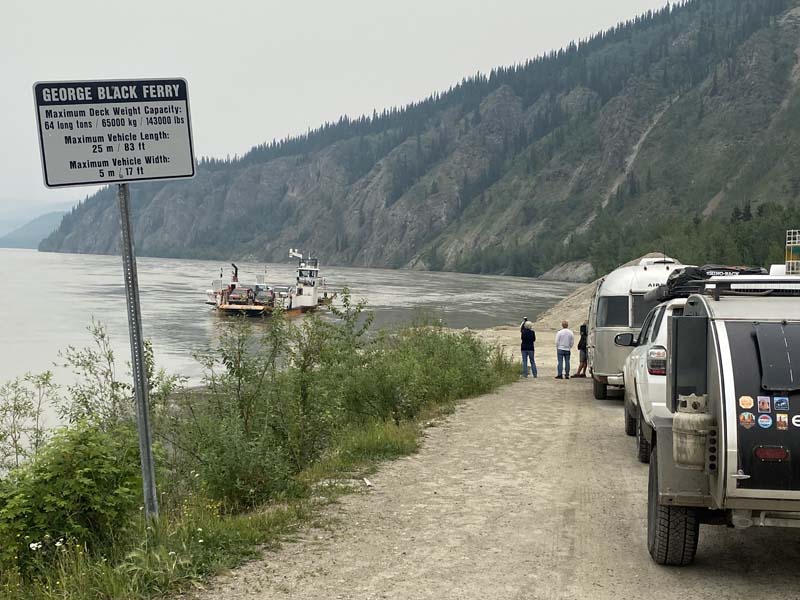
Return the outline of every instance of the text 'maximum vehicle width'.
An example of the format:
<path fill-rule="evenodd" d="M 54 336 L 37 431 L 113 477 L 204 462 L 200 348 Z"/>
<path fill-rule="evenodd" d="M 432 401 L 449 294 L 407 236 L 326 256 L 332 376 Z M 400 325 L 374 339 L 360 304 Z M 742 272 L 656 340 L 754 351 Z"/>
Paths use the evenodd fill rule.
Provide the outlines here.
<path fill-rule="evenodd" d="M 181 78 L 155 79 L 49 82 L 38 82 L 33 85 L 44 181 L 47 188 L 186 178 L 195 176 L 195 160 L 193 147 L 187 81 Z"/>

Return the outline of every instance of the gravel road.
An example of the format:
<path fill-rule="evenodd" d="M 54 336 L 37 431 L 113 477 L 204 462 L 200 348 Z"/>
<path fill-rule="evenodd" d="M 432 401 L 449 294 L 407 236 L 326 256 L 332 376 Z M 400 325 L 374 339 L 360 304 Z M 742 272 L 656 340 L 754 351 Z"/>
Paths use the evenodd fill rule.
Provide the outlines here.
<path fill-rule="evenodd" d="M 554 381 L 551 332 L 541 332 L 537 353 L 541 378 L 522 380 L 495 393 L 467 401 L 440 426 L 429 428 L 420 453 L 382 466 L 363 493 L 347 496 L 327 511 L 334 521 L 330 529 L 313 530 L 216 581 L 198 598 L 209 599 L 469 599 L 682 599 L 800 598 L 800 531 L 781 529 L 736 530 L 702 525 L 696 565 L 681 569 L 659 567 L 652 563 L 646 549 L 646 509 L 647 467 L 636 462 L 632 439 L 624 435 L 620 400 L 593 401 L 590 380 Z"/>

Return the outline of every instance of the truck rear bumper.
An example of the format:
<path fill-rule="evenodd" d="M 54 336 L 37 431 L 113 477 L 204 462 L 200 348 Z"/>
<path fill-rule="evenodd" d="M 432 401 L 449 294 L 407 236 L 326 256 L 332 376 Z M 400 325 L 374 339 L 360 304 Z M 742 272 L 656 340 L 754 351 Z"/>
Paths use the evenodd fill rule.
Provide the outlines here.
<path fill-rule="evenodd" d="M 625 385 L 625 376 L 621 373 L 613 373 L 609 375 L 605 375 L 596 371 L 592 371 L 592 375 L 595 379 L 601 383 L 606 383 L 609 385 L 614 385 L 622 387 Z"/>
<path fill-rule="evenodd" d="M 592 372 L 592 376 L 599 382 L 612 386 L 624 387 L 624 378 L 623 374 L 617 374 L 605 375 L 594 372 Z"/>
<path fill-rule="evenodd" d="M 738 510 L 749 510 L 755 512 L 774 512 L 791 513 L 795 512 L 800 513 L 800 501 L 794 500 L 780 500 L 765 498 L 733 498 L 727 497 L 724 502 L 724 508 Z"/>

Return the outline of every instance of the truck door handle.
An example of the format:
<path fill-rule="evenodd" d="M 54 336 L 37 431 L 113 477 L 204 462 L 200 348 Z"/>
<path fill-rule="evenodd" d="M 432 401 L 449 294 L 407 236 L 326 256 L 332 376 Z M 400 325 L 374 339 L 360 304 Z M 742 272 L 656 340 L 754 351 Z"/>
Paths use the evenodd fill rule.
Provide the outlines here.
<path fill-rule="evenodd" d="M 751 478 L 751 476 L 744 473 L 740 468 L 737 472 L 738 473 L 731 474 L 731 477 L 737 480 L 746 480 Z"/>

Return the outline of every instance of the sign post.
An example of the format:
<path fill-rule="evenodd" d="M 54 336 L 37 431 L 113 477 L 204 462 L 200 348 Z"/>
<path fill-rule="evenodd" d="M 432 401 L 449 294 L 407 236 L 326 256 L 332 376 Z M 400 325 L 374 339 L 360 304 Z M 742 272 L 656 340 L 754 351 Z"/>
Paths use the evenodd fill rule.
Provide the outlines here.
<path fill-rule="evenodd" d="M 121 246 L 126 296 L 126 301 L 132 360 L 132 371 L 136 404 L 137 428 L 139 434 L 140 456 L 142 473 L 145 514 L 149 518 L 158 518 L 158 502 L 156 488 L 150 424 L 149 419 L 149 406 L 147 373 L 141 329 L 141 315 L 139 298 L 138 279 L 129 210 L 129 194 L 128 183 L 118 184 L 118 201 L 120 213 L 121 235 Z"/>
<path fill-rule="evenodd" d="M 187 83 L 184 79 L 155 79 L 151 80 L 130 80 L 51 82 L 35 83 L 34 89 L 44 181 L 48 188 L 100 184 L 118 184 L 122 255 L 141 461 L 145 514 L 149 520 L 159 517 L 149 418 L 148 386 L 141 323 L 141 314 L 133 235 L 130 218 L 128 182 L 194 177 L 195 162 L 192 142 Z"/>

